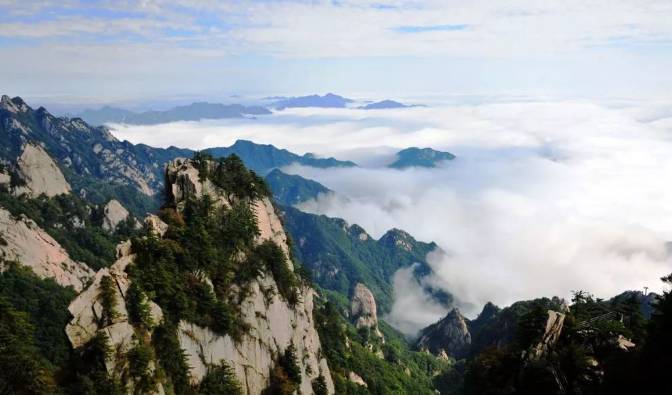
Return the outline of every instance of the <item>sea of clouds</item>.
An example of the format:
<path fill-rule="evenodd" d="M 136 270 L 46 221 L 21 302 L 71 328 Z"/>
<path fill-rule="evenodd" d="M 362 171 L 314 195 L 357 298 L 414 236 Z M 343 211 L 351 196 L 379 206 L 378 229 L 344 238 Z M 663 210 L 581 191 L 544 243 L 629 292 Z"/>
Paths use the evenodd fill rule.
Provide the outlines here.
<path fill-rule="evenodd" d="M 356 161 L 361 167 L 321 169 L 292 165 L 283 170 L 316 180 L 336 192 L 301 205 L 302 210 L 339 217 L 358 224 L 375 237 L 394 227 L 406 230 L 419 240 L 436 242 L 442 250 L 427 257 L 435 273 L 426 281 L 455 295 L 457 306 L 472 318 L 488 300 L 503 306 L 518 300 L 544 296 L 570 297 L 572 290 L 586 290 L 605 299 L 627 289 L 663 289 L 659 278 L 672 272 L 671 248 L 672 230 L 672 105 L 659 102 L 633 102 L 543 101 L 518 101 L 372 111 L 348 109 L 290 109 L 254 120 L 185 122 L 151 126 L 113 125 L 116 137 L 163 147 L 173 145 L 198 149 L 231 144 L 240 138 L 270 144 L 302 154 L 308 152 Z M 405 269 L 394 277 L 396 299 L 388 320 L 408 335 L 440 318 L 447 311 L 431 302 Z M 458 158 L 432 169 L 416 168 L 400 170 L 386 168 L 397 150 L 414 145 L 453 152 Z"/>

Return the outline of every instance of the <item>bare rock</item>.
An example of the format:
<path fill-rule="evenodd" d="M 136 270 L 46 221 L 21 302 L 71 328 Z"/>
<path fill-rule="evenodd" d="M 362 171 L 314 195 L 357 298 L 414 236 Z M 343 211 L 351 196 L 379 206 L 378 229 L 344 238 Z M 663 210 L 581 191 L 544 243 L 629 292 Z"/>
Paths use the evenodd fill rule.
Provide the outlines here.
<path fill-rule="evenodd" d="M 448 315 L 438 322 L 427 327 L 420 332 L 420 336 L 416 344 L 417 349 L 424 349 L 435 355 L 441 355 L 445 354 L 456 359 L 460 359 L 467 356 L 471 345 L 471 335 L 467 326 L 465 319 L 457 308 L 454 308 Z"/>
<path fill-rule="evenodd" d="M 168 229 L 168 225 L 156 215 L 152 214 L 146 216 L 144 222 L 146 227 L 155 235 L 162 237 Z"/>
<path fill-rule="evenodd" d="M 531 360 L 536 360 L 540 358 L 555 346 L 561 334 L 565 318 L 565 314 L 551 310 L 547 311 L 548 316 L 544 332 L 540 341 L 528 352 L 527 357 Z"/>
<path fill-rule="evenodd" d="M 356 373 L 352 371 L 351 370 L 348 374 L 348 380 L 358 385 L 368 388 L 368 384 L 363 380 L 363 378 Z"/>
<path fill-rule="evenodd" d="M 71 188 L 57 165 L 41 146 L 30 143 L 25 145 L 22 153 L 17 162 L 18 169 L 22 179 L 25 181 L 25 186 L 17 187 L 14 193 L 18 195 L 26 193 L 31 196 L 37 196 L 44 194 L 50 197 L 69 193 Z"/>
<path fill-rule="evenodd" d="M 334 386 L 326 359 L 322 356 L 320 340 L 315 328 L 312 314 L 314 291 L 309 288 L 302 288 L 303 300 L 291 307 L 275 292 L 270 301 L 266 300 L 262 290 L 277 286 L 272 277 L 264 276 L 252 282 L 250 294 L 242 302 L 243 319 L 252 329 L 237 343 L 229 336 L 219 336 L 208 329 L 183 321 L 179 324 L 178 335 L 181 347 L 185 350 L 191 370 L 190 376 L 193 383 L 199 383 L 206 373 L 208 364 L 216 364 L 225 360 L 233 369 L 246 394 L 253 395 L 260 394 L 269 384 L 271 371 L 275 364 L 278 356 L 291 344 L 295 345 L 302 376 L 300 394 L 313 394 L 311 382 L 321 374 L 325 378 L 330 395 L 334 392 Z"/>
<path fill-rule="evenodd" d="M 94 273 L 86 264 L 72 260 L 64 248 L 33 221 L 24 216 L 17 218 L 13 217 L 9 211 L 0 208 L 0 261 L 16 261 L 31 268 L 36 275 L 42 278 L 52 278 L 59 284 L 63 286 L 71 286 L 78 292 L 82 290 L 84 286 Z"/>
<path fill-rule="evenodd" d="M 620 349 L 624 351 L 629 351 L 636 346 L 630 339 L 626 338 L 622 335 L 619 334 L 615 341 L 616 346 Z"/>
<path fill-rule="evenodd" d="M 126 393 L 130 394 L 134 393 L 134 382 L 128 378 L 128 362 L 126 355 L 138 342 L 135 330 L 129 321 L 126 305 L 126 294 L 130 286 L 130 280 L 126 272 L 128 265 L 133 263 L 135 255 L 131 254 L 131 242 L 127 241 L 117 245 L 117 254 L 118 258 L 112 266 L 98 270 L 91 284 L 71 302 L 68 308 L 73 317 L 66 327 L 66 334 L 73 348 L 78 348 L 87 344 L 98 334 L 105 334 L 109 341 L 109 345 L 115 352 L 105 360 L 106 369 L 113 378 L 122 382 L 126 385 Z M 114 303 L 115 314 L 108 323 L 103 322 L 103 308 L 100 302 L 101 286 L 102 279 L 108 275 L 113 281 Z M 163 318 L 162 309 L 152 301 L 148 301 L 151 319 L 156 324 L 160 323 Z M 162 384 L 158 382 L 155 393 L 160 394 L 165 393 Z M 154 362 L 150 362 L 150 374 L 155 372 Z"/>
<path fill-rule="evenodd" d="M 103 209 L 103 214 L 104 214 L 102 226 L 106 231 L 114 231 L 121 222 L 125 221 L 129 217 L 129 213 L 127 209 L 118 201 L 116 199 L 112 199 L 107 203 Z"/>
<path fill-rule="evenodd" d="M 361 328 L 364 327 L 372 329 L 373 333 L 382 338 L 383 336 L 378 327 L 377 310 L 376 302 L 374 297 L 370 290 L 362 283 L 357 283 L 353 291 L 353 294 L 351 300 L 351 317 L 357 328 Z"/>

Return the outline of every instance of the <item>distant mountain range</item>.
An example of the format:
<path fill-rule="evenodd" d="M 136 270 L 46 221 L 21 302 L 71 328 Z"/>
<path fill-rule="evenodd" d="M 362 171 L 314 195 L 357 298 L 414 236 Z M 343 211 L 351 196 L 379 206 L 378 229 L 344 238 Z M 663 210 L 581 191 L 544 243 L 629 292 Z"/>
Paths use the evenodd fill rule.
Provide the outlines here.
<path fill-rule="evenodd" d="M 119 123 L 147 125 L 181 121 L 196 121 L 204 119 L 213 119 L 240 118 L 250 116 L 266 115 L 271 113 L 268 109 L 258 106 L 245 106 L 238 104 L 226 104 L 216 103 L 198 102 L 188 105 L 175 107 L 171 109 L 163 111 L 149 111 L 138 113 L 124 109 L 107 106 L 97 110 L 85 110 L 78 116 L 88 123 L 96 125 L 101 125 L 107 123 Z"/>
<path fill-rule="evenodd" d="M 246 140 L 237 140 L 234 145 L 227 147 L 206 148 L 204 151 L 215 157 L 224 157 L 234 153 L 240 157 L 246 165 L 257 173 L 264 174 L 275 168 L 297 163 L 305 166 L 309 166 L 321 168 L 334 167 L 353 167 L 357 165 L 353 162 L 349 161 L 341 161 L 334 158 L 318 158 L 314 154 L 308 153 L 301 156 L 284 149 L 279 149 L 272 145 L 257 144 Z"/>
<path fill-rule="evenodd" d="M 208 119 L 220 119 L 252 117 L 273 114 L 270 110 L 262 106 L 247 106 L 239 104 L 228 104 L 201 102 L 197 102 L 187 105 L 179 106 L 166 110 L 156 110 L 137 112 L 108 105 L 98 109 L 87 109 L 75 115 L 92 125 L 102 125 L 108 123 L 119 123 L 139 125 L 150 125 L 182 121 L 196 121 Z M 355 100 L 331 93 L 321 96 L 316 94 L 307 96 L 289 97 L 268 97 L 263 100 L 269 102 L 268 106 L 276 109 L 313 107 L 328 108 L 345 108 Z M 408 105 L 392 100 L 384 100 L 367 104 L 358 108 L 368 110 L 416 107 L 419 105 Z"/>
<path fill-rule="evenodd" d="M 328 92 L 326 95 L 322 96 L 316 94 L 312 95 L 295 97 L 274 97 L 273 100 L 272 106 L 279 110 L 287 108 L 317 107 L 328 108 L 345 108 L 348 103 L 352 103 L 354 100 Z"/>
<path fill-rule="evenodd" d="M 408 105 L 392 100 L 384 100 L 376 102 L 370 103 L 358 108 L 366 110 L 387 109 L 407 108 L 416 107 L 421 107 L 421 105 Z"/>
<path fill-rule="evenodd" d="M 387 167 L 401 169 L 411 167 L 436 167 L 439 162 L 453 160 L 457 157 L 449 152 L 439 151 L 429 148 L 423 148 L 411 147 L 398 152 L 396 156 L 396 160 Z"/>

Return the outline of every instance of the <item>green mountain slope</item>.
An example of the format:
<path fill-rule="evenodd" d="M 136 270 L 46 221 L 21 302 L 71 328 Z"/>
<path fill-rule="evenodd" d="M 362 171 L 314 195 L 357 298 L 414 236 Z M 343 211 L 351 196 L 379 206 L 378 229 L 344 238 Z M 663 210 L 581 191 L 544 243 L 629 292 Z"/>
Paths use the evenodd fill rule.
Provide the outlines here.
<path fill-rule="evenodd" d="M 419 277 L 431 271 L 426 261 L 426 255 L 437 247 L 435 243 L 426 243 L 417 241 L 406 232 L 396 229 L 391 230 L 378 240 L 374 240 L 359 225 L 349 225 L 342 219 L 306 213 L 294 208 L 285 206 L 281 208 L 284 226 L 294 241 L 294 251 L 299 261 L 308 267 L 312 273 L 314 282 L 324 289 L 334 291 L 347 297 L 357 281 L 367 285 L 374 295 L 381 311 L 388 312 L 392 302 L 392 277 L 398 269 L 418 263 L 416 273 Z M 451 298 L 444 294 L 444 302 L 449 303 Z"/>
<path fill-rule="evenodd" d="M 291 206 L 315 198 L 321 193 L 325 194 L 332 191 L 316 181 L 310 180 L 297 175 L 289 175 L 277 169 L 273 169 L 264 179 L 272 191 L 274 200 L 282 205 Z"/>
<path fill-rule="evenodd" d="M 311 154 L 307 154 L 300 156 L 284 149 L 279 149 L 272 145 L 258 144 L 245 140 L 237 140 L 231 147 L 223 147 L 209 148 L 204 151 L 216 158 L 225 157 L 231 154 L 236 154 L 241 158 L 247 167 L 260 174 L 264 174 L 275 168 L 289 165 L 295 163 L 302 165 L 322 168 L 333 167 L 352 167 L 357 165 L 350 161 L 342 161 L 332 158 L 318 158 Z"/>

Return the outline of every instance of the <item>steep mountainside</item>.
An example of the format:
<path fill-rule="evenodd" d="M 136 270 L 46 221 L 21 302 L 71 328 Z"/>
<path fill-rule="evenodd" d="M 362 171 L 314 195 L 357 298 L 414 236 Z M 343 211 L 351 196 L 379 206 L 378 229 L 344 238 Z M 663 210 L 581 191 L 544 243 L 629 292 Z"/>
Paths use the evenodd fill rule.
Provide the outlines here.
<path fill-rule="evenodd" d="M 140 144 L 134 145 L 127 141 L 122 142 L 113 137 L 105 127 L 93 127 L 78 118 L 55 117 L 43 108 L 34 110 L 18 97 L 12 99 L 3 95 L 0 104 L 0 165 L 8 167 L 11 174 L 19 172 L 19 157 L 28 149 L 37 152 L 41 150 L 51 158 L 64 176 L 66 183 L 59 182 L 57 177 L 46 177 L 49 183 L 63 186 L 67 184 L 77 194 L 96 204 L 104 204 L 114 198 L 135 215 L 142 216 L 157 209 L 163 199 L 161 195 L 164 185 L 163 169 L 166 163 L 178 157 L 192 157 L 193 150 L 170 147 L 166 149 L 155 148 Z M 260 174 L 265 174 L 275 168 L 297 163 L 307 166 L 326 167 L 355 166 L 353 162 L 337 160 L 333 158 L 318 158 L 311 154 L 300 156 L 270 145 L 259 145 L 248 141 L 240 140 L 230 147 L 212 148 L 206 151 L 216 157 L 224 157 L 234 153 L 241 157 L 247 166 Z M 30 169 L 36 166 L 54 167 L 45 161 L 40 160 L 32 164 L 24 161 L 24 169 Z M 0 182 L 9 174 L 0 170 Z M 27 157 L 31 159 L 45 156 L 32 154 Z"/>
<path fill-rule="evenodd" d="M 44 108 L 33 110 L 21 98 L 2 96 L 0 103 L 0 159 L 6 164 L 13 164 L 25 150 L 27 142 L 40 147 L 57 163 L 69 184 L 76 193 L 86 196 L 98 204 L 115 197 L 138 215 L 141 210 L 147 211 L 152 209 L 152 197 L 163 190 L 163 164 L 179 156 L 191 156 L 191 151 L 174 148 L 160 149 L 118 141 L 103 127 L 93 127 L 78 118 L 59 118 L 52 115 Z"/>
<path fill-rule="evenodd" d="M 110 107 L 104 107 L 98 110 L 86 110 L 79 115 L 82 119 L 91 124 L 96 125 L 102 125 L 106 123 L 119 123 L 147 125 L 181 121 L 196 121 L 206 119 L 243 118 L 241 117 L 250 116 L 271 114 L 271 112 L 265 108 L 257 106 L 245 106 L 238 104 L 228 104 L 199 102 L 188 105 L 175 107 L 171 109 L 163 111 L 149 111 L 138 113 L 126 110 Z"/>
<path fill-rule="evenodd" d="M 316 181 L 310 180 L 297 175 L 289 175 L 276 168 L 266 175 L 265 180 L 271 189 L 275 201 L 281 205 L 292 206 L 305 201 L 316 198 L 320 194 L 326 194 L 332 191 Z"/>
<path fill-rule="evenodd" d="M 334 291 L 342 295 L 348 295 L 358 282 L 364 283 L 371 290 L 383 312 L 388 312 L 392 302 L 392 291 L 391 278 L 398 269 L 418 263 L 416 270 L 418 277 L 428 274 L 431 270 L 426 262 L 426 254 L 438 247 L 433 243 L 425 243 L 417 241 L 404 231 L 394 229 L 389 231 L 378 240 L 373 240 L 359 225 L 348 225 L 344 220 L 306 213 L 294 208 L 284 206 L 282 210 L 282 217 L 287 230 L 294 243 L 294 250 L 298 259 L 311 270 L 315 282 L 322 288 Z M 443 295 L 442 301 L 449 305 L 452 299 L 449 295 Z"/>
<path fill-rule="evenodd" d="M 66 331 L 74 347 L 83 349 L 103 335 L 117 354 L 105 360 L 105 369 L 115 382 L 120 382 L 127 392 L 163 392 L 170 388 L 179 393 L 194 387 L 203 392 L 203 386 L 215 380 L 212 375 L 228 372 L 238 383 L 242 394 L 258 394 L 267 388 L 295 388 L 306 394 L 314 393 L 313 387 L 324 386 L 328 394 L 334 392 L 329 368 L 321 353 L 320 339 L 314 326 L 313 311 L 314 291 L 294 274 L 284 231 L 271 203 L 263 181 L 245 168 L 236 156 L 213 162 L 199 155 L 195 160 L 177 160 L 169 164 L 167 171 L 167 202 L 161 214 L 167 225 L 150 231 L 150 235 L 119 246 L 116 264 L 98 272 L 92 285 L 73 301 L 69 308 L 74 317 Z M 134 357 L 143 352 L 148 358 L 138 370 Z M 174 346 L 183 349 L 184 354 L 174 352 Z"/>

